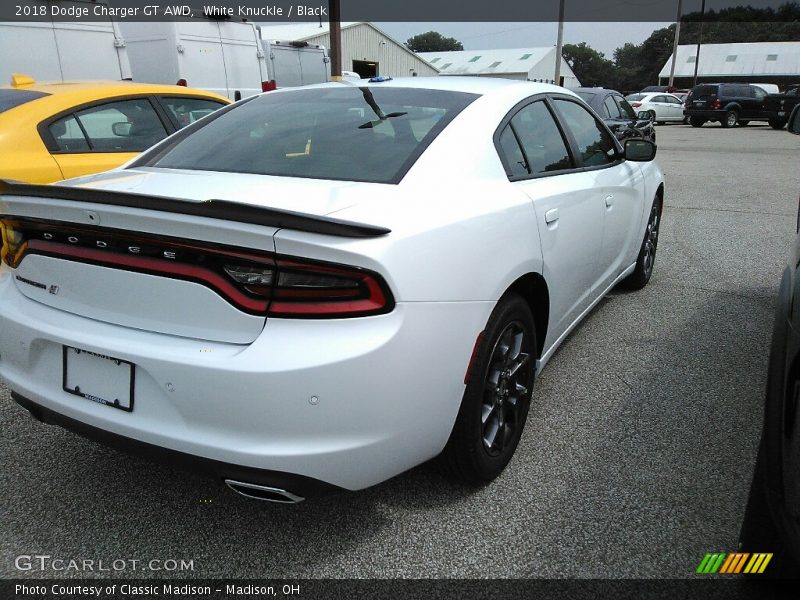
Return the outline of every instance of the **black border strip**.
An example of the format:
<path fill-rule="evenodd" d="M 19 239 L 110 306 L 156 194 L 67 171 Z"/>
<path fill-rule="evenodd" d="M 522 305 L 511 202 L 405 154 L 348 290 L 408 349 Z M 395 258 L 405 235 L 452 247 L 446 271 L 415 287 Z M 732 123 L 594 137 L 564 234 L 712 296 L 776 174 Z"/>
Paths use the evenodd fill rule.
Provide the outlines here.
<path fill-rule="evenodd" d="M 89 188 L 52 185 L 29 184 L 0 179 L 0 196 L 13 196 L 47 198 L 116 206 L 122 206 L 231 221 L 342 237 L 365 238 L 378 237 L 389 234 L 391 230 L 384 227 L 278 209 L 249 205 L 232 201 L 213 199 L 197 202 L 175 198 Z"/>

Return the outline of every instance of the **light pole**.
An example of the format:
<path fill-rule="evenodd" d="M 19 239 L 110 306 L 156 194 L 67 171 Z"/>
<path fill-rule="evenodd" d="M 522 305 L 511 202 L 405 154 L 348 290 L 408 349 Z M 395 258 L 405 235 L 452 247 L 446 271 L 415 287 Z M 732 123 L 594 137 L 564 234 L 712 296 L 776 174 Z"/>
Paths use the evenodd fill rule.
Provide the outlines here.
<path fill-rule="evenodd" d="M 677 52 L 679 44 L 679 39 L 681 23 L 681 16 L 682 0 L 678 0 L 675 35 L 674 39 L 671 66 L 668 86 L 672 88 L 674 84 L 674 75 L 677 56 Z"/>
<path fill-rule="evenodd" d="M 557 40 L 555 62 L 554 81 L 555 85 L 560 85 L 561 58 L 562 54 L 563 38 L 564 12 L 565 0 L 560 0 L 559 11 L 559 20 Z"/>
<path fill-rule="evenodd" d="M 701 19 L 700 23 L 698 41 L 697 43 L 695 60 L 693 82 L 693 87 L 697 85 L 697 78 L 699 62 L 700 46 L 701 48 L 703 27 L 704 22 L 705 4 L 706 0 L 702 0 L 701 9 Z"/>
<path fill-rule="evenodd" d="M 342 74 L 341 47 L 340 0 L 328 0 L 329 10 L 330 39 L 331 69 L 331 80 L 336 81 L 341 80 Z"/>

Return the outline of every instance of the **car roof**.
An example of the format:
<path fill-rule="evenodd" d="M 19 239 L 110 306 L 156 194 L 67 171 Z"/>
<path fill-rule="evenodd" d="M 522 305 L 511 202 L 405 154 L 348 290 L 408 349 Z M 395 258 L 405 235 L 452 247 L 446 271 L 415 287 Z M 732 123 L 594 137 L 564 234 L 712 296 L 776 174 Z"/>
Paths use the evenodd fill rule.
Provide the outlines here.
<path fill-rule="evenodd" d="M 49 95 L 60 96 L 66 95 L 83 96 L 88 100 L 110 96 L 118 96 L 130 94 L 172 94 L 202 96 L 222 100 L 229 102 L 226 98 L 212 92 L 174 85 L 151 84 L 128 81 L 68 81 L 66 82 L 37 82 L 15 86 L 9 85 L 0 86 L 0 89 L 12 89 L 41 92 Z"/>
<path fill-rule="evenodd" d="M 339 85 L 349 85 L 357 87 L 394 87 L 438 90 L 487 95 L 515 90 L 531 95 L 539 93 L 564 93 L 570 95 L 575 95 L 565 88 L 551 84 L 521 80 L 474 76 L 440 76 L 436 77 L 405 77 L 388 79 L 383 81 L 373 81 L 366 79 L 355 81 L 346 80 L 305 86 L 302 88 L 310 88 L 329 87 Z M 282 88 L 287 91 L 296 88 Z"/>

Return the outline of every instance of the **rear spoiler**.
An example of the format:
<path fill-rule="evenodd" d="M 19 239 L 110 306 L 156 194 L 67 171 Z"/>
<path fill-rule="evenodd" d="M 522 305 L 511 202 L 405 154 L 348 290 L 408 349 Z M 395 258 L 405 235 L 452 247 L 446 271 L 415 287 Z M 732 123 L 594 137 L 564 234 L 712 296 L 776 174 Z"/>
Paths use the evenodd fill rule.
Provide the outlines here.
<path fill-rule="evenodd" d="M 225 200 L 211 199 L 197 202 L 183 199 L 81 187 L 31 184 L 0 179 L 0 196 L 13 196 L 47 198 L 116 206 L 122 206 L 225 220 L 271 227 L 296 230 L 342 237 L 363 238 L 378 237 L 391 233 L 389 228 L 279 209 L 256 206 Z"/>

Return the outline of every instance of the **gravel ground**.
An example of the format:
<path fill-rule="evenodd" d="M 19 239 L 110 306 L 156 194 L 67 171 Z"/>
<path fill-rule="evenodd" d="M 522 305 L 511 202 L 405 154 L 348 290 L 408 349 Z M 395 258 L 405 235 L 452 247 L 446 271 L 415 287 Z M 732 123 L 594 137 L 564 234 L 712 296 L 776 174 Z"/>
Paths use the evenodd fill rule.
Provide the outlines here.
<path fill-rule="evenodd" d="M 194 569 L 180 575 L 202 577 L 690 577 L 706 551 L 734 551 L 757 447 L 774 299 L 793 236 L 800 180 L 797 170 L 799 138 L 755 124 L 746 128 L 659 126 L 659 160 L 668 181 L 656 272 L 645 291 L 610 294 L 562 347 L 539 379 L 528 423 L 518 453 L 501 479 L 478 491 L 444 481 L 429 464 L 366 491 L 286 506 L 244 500 L 212 481 L 114 452 L 54 427 L 41 425 L 25 417 L 0 385 L 0 483 L 5 495 L 0 523 L 0 577 L 82 576 L 83 572 L 16 571 L 13 558 L 23 554 L 46 554 L 65 559 L 193 559 Z M 167 572 L 127 569 L 120 575 L 158 577 Z"/>

